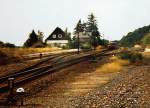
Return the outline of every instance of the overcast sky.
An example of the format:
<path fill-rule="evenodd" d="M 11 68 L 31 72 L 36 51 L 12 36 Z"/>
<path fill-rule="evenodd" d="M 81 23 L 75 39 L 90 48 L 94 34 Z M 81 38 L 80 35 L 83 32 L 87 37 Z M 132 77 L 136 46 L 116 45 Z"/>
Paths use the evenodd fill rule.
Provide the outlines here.
<path fill-rule="evenodd" d="M 64 30 L 67 26 L 69 30 L 71 32 L 72 32 L 76 24 L 80 18 L 85 21 L 87 20 L 87 16 L 92 12 L 94 13 L 97 19 L 99 27 L 99 32 L 100 30 L 101 34 L 104 34 L 107 39 L 113 40 L 117 40 L 121 39 L 122 36 L 135 29 L 150 24 L 150 0 L 0 0 L 0 40 L 5 42 L 9 42 L 13 43 L 17 45 L 22 45 L 24 41 L 28 38 L 28 34 L 34 29 L 36 30 L 34 31 L 40 30 L 45 33 L 45 38 L 58 26 L 62 28 Z"/>

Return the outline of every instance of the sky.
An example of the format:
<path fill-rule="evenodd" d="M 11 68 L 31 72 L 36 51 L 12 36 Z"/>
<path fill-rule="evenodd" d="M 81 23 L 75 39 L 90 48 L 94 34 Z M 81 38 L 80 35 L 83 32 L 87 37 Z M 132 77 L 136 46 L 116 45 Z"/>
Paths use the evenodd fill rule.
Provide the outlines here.
<path fill-rule="evenodd" d="M 136 29 L 150 24 L 150 0 L 0 0 L 0 40 L 4 42 L 9 42 L 18 45 L 22 45 L 28 37 L 29 33 L 34 29 L 37 33 L 38 30 L 44 32 L 44 36 L 46 39 L 57 26 L 61 27 L 64 31 L 66 27 L 67 27 L 70 32 L 74 32 L 73 31 L 79 19 L 83 19 L 85 23 L 87 21 L 87 17 L 90 13 L 94 13 L 94 16 L 95 14 L 97 20 L 100 33 L 107 39 L 112 40 L 119 40 L 125 35 L 129 32 L 133 31 Z"/>

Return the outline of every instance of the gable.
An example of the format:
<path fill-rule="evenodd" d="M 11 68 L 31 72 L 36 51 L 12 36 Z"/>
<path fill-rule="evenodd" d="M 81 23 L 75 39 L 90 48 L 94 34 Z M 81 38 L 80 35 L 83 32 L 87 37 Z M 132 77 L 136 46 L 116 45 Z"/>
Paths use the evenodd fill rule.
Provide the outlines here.
<path fill-rule="evenodd" d="M 45 40 L 68 40 L 68 38 L 66 36 L 64 31 L 58 27 L 49 35 L 49 37 Z"/>

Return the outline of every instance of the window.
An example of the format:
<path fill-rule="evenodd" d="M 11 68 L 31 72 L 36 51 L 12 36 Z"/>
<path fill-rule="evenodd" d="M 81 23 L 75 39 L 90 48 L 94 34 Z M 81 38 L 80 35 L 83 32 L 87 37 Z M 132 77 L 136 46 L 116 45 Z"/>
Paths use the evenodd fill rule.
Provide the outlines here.
<path fill-rule="evenodd" d="M 58 38 L 62 38 L 62 34 L 58 34 Z"/>
<path fill-rule="evenodd" d="M 55 35 L 54 33 L 53 38 L 56 38 L 56 34 Z"/>

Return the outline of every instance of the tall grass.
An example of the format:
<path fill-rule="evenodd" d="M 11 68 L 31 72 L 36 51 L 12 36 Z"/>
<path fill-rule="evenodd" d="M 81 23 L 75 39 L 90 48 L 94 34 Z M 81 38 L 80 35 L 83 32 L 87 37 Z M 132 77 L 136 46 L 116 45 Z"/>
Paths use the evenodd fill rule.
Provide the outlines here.
<path fill-rule="evenodd" d="M 110 62 L 103 65 L 96 70 L 99 72 L 118 72 L 122 70 L 123 66 L 129 65 L 130 62 L 127 60 L 123 60 L 118 58 L 118 57 L 115 56 L 110 58 Z"/>
<path fill-rule="evenodd" d="M 0 48 L 0 51 L 6 54 L 11 56 L 12 54 L 14 56 L 23 55 L 36 53 L 49 52 L 53 51 L 60 50 L 60 49 L 53 47 L 55 48 Z"/>
<path fill-rule="evenodd" d="M 126 60 L 128 60 L 133 63 L 140 62 L 144 59 L 143 58 L 142 54 L 136 51 L 128 52 L 127 53 L 126 51 L 121 53 L 117 56 L 120 58 Z"/>
<path fill-rule="evenodd" d="M 24 57 L 22 56 L 24 55 L 36 53 L 49 52 L 59 50 L 61 49 L 55 48 L 0 48 L 0 65 L 9 63 L 13 62 L 17 62 L 23 60 Z"/>

